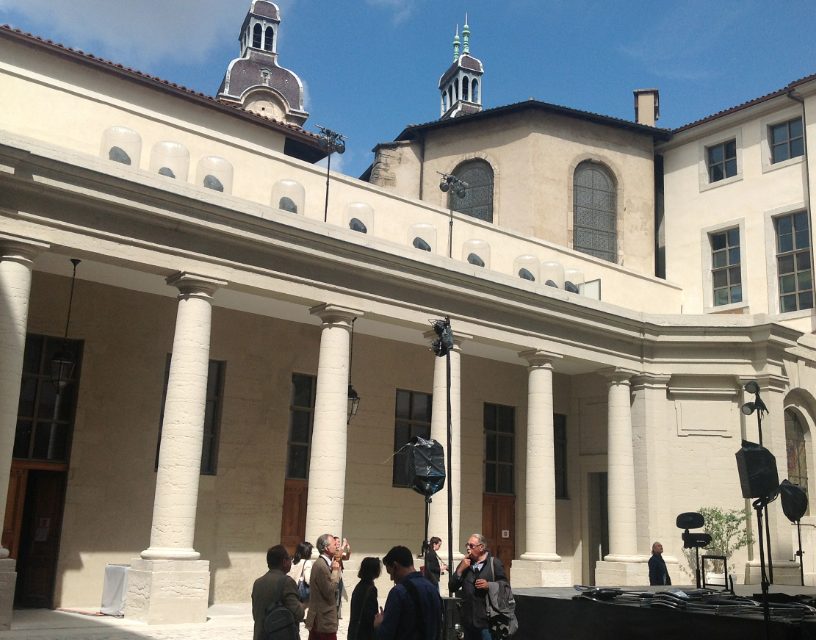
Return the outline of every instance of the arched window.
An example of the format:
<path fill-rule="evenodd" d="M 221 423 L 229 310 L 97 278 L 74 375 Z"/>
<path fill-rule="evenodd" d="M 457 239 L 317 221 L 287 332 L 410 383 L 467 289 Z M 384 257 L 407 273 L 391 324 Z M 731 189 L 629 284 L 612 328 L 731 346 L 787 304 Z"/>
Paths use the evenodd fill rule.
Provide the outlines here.
<path fill-rule="evenodd" d="M 271 26 L 266 28 L 265 33 L 264 45 L 263 46 L 264 50 L 272 52 L 273 48 L 274 36 L 274 31 Z"/>
<path fill-rule="evenodd" d="M 808 486 L 807 448 L 806 450 L 805 428 L 796 412 L 790 410 L 785 410 L 785 429 L 787 456 L 788 479 L 794 484 L 799 485 L 806 493 Z"/>
<path fill-rule="evenodd" d="M 601 165 L 591 162 L 583 162 L 576 168 L 574 176 L 574 194 L 573 249 L 613 262 L 617 262 L 617 202 L 616 185 L 610 173 Z"/>
<path fill-rule="evenodd" d="M 261 48 L 262 44 L 262 26 L 256 23 L 253 28 L 253 47 L 257 48 Z"/>
<path fill-rule="evenodd" d="M 469 100 L 469 79 L 466 77 L 463 78 L 462 92 L 462 96 L 465 101 Z"/>
<path fill-rule="evenodd" d="M 108 155 L 109 159 L 115 162 L 118 162 L 127 165 L 131 165 L 131 159 L 129 155 L 120 146 L 114 146 L 110 148 Z"/>
<path fill-rule="evenodd" d="M 451 189 L 448 193 L 448 206 L 454 210 L 487 222 L 493 222 L 493 195 L 494 173 L 490 164 L 483 160 L 473 160 L 461 163 L 452 174 L 469 185 L 465 190 L 465 196 L 460 198 L 455 189 Z"/>
<path fill-rule="evenodd" d="M 471 97 L 472 101 L 478 103 L 479 99 L 479 92 L 478 81 L 474 78 L 471 85 Z"/>
<path fill-rule="evenodd" d="M 294 213 L 298 213 L 298 208 L 296 203 L 290 198 L 286 196 L 280 198 L 278 207 L 282 210 Z"/>
<path fill-rule="evenodd" d="M 450 106 L 452 106 L 454 102 L 453 95 L 453 90 L 452 86 L 449 86 L 448 91 L 448 102 Z"/>

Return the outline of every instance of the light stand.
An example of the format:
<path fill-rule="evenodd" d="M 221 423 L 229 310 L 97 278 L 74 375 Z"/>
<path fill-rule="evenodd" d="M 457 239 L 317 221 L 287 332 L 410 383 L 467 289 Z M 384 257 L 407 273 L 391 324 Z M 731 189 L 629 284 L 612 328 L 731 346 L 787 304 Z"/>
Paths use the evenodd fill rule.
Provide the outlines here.
<path fill-rule="evenodd" d="M 327 216 L 329 196 L 329 186 L 331 158 L 332 153 L 335 152 L 342 155 L 345 151 L 345 136 L 326 127 L 317 125 L 323 145 L 327 152 L 327 165 L 324 213 L 324 222 L 327 222 Z"/>
<path fill-rule="evenodd" d="M 435 320 L 432 326 L 438 338 L 432 342 L 432 349 L 437 357 L 446 357 L 446 372 L 447 426 L 446 432 L 447 448 L 447 476 L 448 512 L 448 567 L 453 568 L 453 549 L 454 545 L 453 534 L 453 520 L 452 501 L 453 497 L 452 480 L 452 421 L 451 398 L 451 366 L 450 353 L 453 349 L 454 345 L 453 335 L 450 324 L 449 317 L 446 316 L 443 320 Z M 453 597 L 454 591 L 451 587 L 450 577 L 453 573 L 449 570 L 449 596 Z M 426 526 L 426 540 L 427 538 L 427 524 Z"/>
<path fill-rule="evenodd" d="M 807 513 L 808 505 L 808 497 L 804 490 L 799 486 L 786 479 L 779 485 L 779 490 L 783 511 L 789 521 L 796 524 L 798 541 L 798 549 L 795 555 L 799 559 L 800 569 L 800 577 L 801 585 L 804 586 L 804 578 L 803 555 L 801 532 L 801 518 Z"/>
<path fill-rule="evenodd" d="M 699 512 L 686 512 L 678 515 L 676 519 L 676 526 L 685 530 L 681 537 L 683 542 L 684 549 L 695 548 L 696 586 L 697 590 L 701 588 L 701 575 L 699 549 L 708 545 L 711 541 L 711 535 L 707 533 L 690 533 L 689 529 L 696 529 L 704 526 L 704 517 Z"/>
<path fill-rule="evenodd" d="M 752 503 L 752 505 L 756 512 L 758 527 L 758 540 L 760 557 L 761 579 L 761 587 L 763 599 L 763 614 L 765 626 L 765 634 L 766 640 L 770 640 L 770 615 L 768 599 L 769 589 L 769 582 L 766 570 L 763 541 L 763 528 L 762 523 L 763 511 L 767 511 L 767 504 L 772 500 L 768 498 L 759 498 Z"/>
<path fill-rule="evenodd" d="M 762 422 L 763 413 L 768 413 L 768 409 L 760 397 L 760 389 L 757 381 L 750 381 L 744 385 L 745 391 L 754 395 L 754 401 L 743 404 L 740 411 L 747 416 L 756 413 L 758 431 L 759 445 L 763 447 Z M 773 567 L 770 536 L 769 520 L 766 503 L 765 508 L 765 529 L 768 552 L 768 575 L 770 583 L 773 584 Z"/>
<path fill-rule="evenodd" d="M 452 187 L 454 192 L 460 199 L 465 197 L 467 189 L 469 185 L 454 175 L 438 172 L 442 177 L 439 187 L 442 192 L 447 193 Z M 452 258 L 452 245 L 453 223 L 453 211 L 452 200 L 449 200 L 449 239 L 448 237 L 449 258 Z"/>

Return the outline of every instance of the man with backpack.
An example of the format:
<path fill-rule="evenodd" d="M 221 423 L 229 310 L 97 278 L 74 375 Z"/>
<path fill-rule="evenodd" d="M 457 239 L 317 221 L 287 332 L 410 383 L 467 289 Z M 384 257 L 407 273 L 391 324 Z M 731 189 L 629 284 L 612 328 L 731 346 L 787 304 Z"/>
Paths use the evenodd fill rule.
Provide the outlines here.
<path fill-rule="evenodd" d="M 252 607 L 254 623 L 253 640 L 289 640 L 298 638 L 298 624 L 304 619 L 304 608 L 299 599 L 297 586 L 293 579 L 286 574 L 291 568 L 291 558 L 284 545 L 277 545 L 270 548 L 267 553 L 267 563 L 269 571 L 254 582 L 252 590 Z"/>
<path fill-rule="evenodd" d="M 413 567 L 413 557 L 411 551 L 403 546 L 394 546 L 383 559 L 383 564 L 395 585 L 390 591 L 384 608 L 374 619 L 377 640 L 441 640 L 442 630 L 442 603 L 438 588 L 425 578 Z"/>

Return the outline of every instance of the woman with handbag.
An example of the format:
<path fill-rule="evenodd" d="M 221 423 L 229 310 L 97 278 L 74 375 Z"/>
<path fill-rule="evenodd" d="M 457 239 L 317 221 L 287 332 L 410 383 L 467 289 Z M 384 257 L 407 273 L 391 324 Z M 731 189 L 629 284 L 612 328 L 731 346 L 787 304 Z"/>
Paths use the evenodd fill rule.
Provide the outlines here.
<path fill-rule="evenodd" d="M 292 566 L 288 575 L 294 579 L 297 585 L 299 597 L 305 608 L 308 604 L 310 587 L 309 588 L 312 562 L 311 557 L 313 547 L 311 543 L 305 541 L 298 544 L 292 560 Z"/>

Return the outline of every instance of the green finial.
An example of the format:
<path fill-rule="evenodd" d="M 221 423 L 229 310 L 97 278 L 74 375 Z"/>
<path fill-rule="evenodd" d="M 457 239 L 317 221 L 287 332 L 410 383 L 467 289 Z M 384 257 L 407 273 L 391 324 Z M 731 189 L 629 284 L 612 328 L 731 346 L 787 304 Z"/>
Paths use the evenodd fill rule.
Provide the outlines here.
<path fill-rule="evenodd" d="M 470 30 L 469 28 L 467 14 L 466 15 L 462 33 L 463 35 L 463 54 L 469 54 L 469 40 Z"/>
<path fill-rule="evenodd" d="M 459 46 L 460 42 L 459 37 L 459 29 L 458 24 L 456 28 L 456 33 L 453 42 L 453 47 L 454 51 L 453 60 L 455 63 L 459 58 Z"/>

